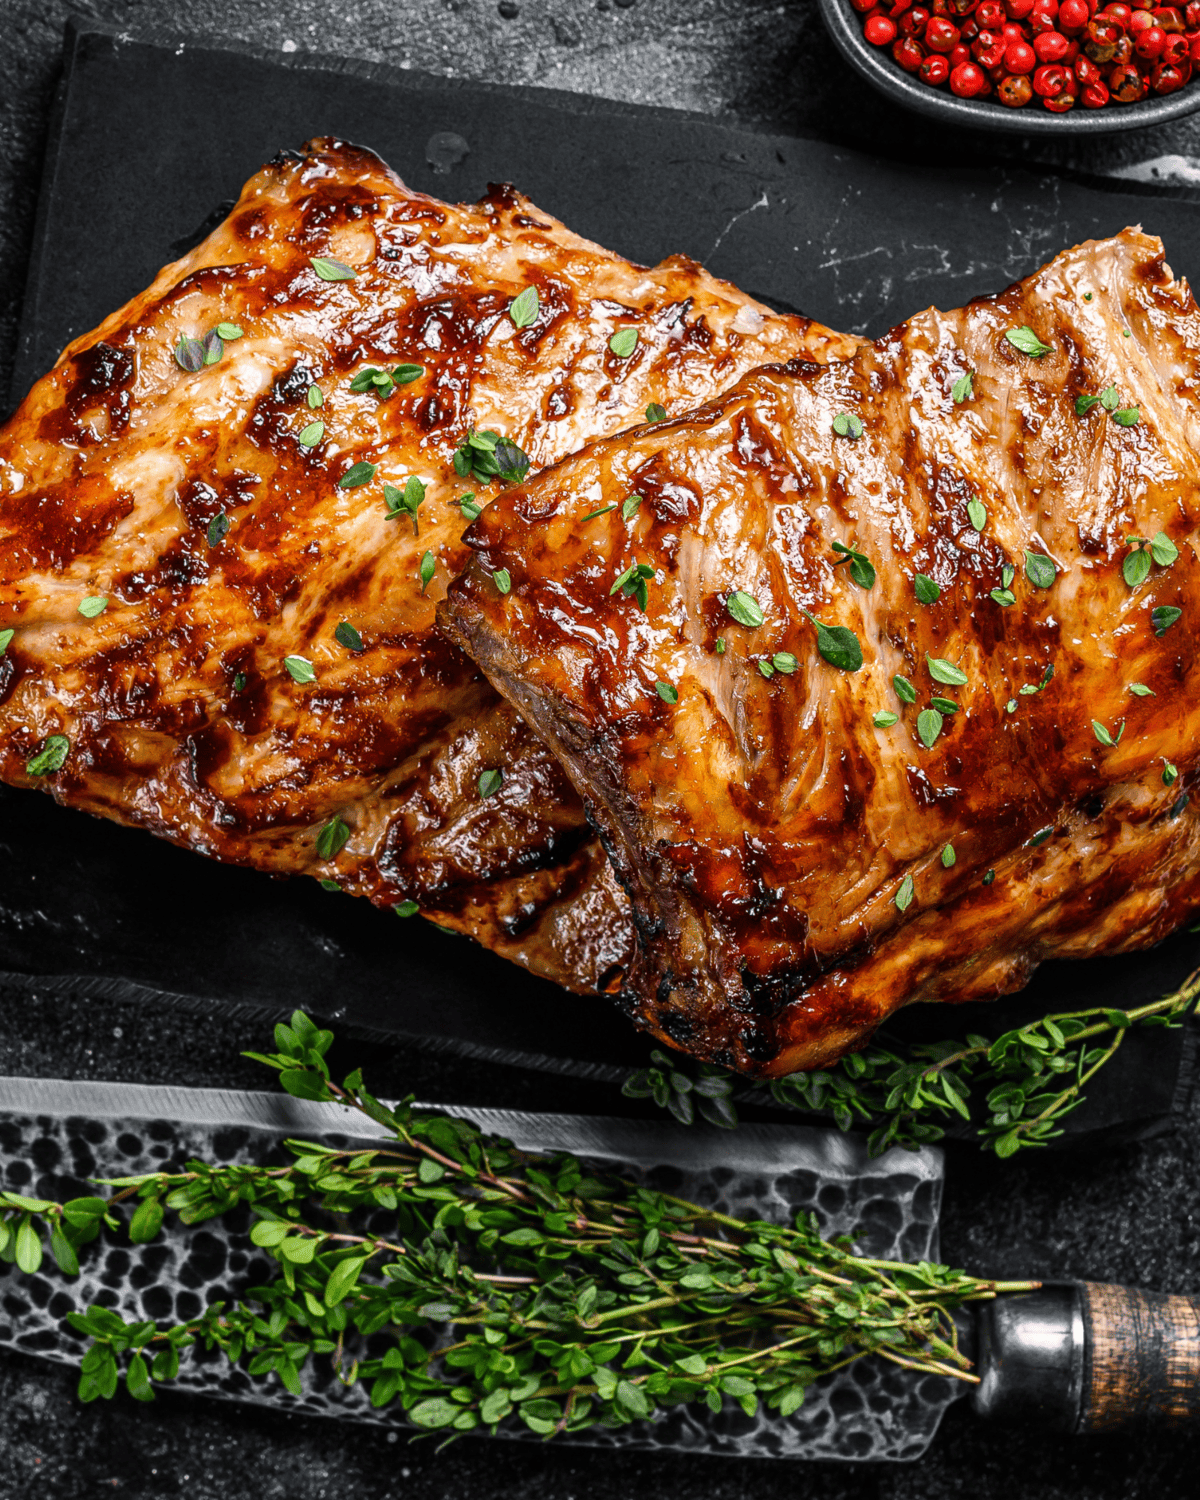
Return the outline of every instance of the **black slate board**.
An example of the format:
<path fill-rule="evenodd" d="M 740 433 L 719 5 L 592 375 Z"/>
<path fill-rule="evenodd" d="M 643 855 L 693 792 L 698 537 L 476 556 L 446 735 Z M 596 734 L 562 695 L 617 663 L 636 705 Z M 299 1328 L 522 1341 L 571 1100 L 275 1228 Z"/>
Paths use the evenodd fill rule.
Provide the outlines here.
<path fill-rule="evenodd" d="M 470 201 L 491 181 L 511 180 L 575 229 L 646 263 L 681 249 L 776 306 L 800 309 L 839 328 L 876 334 L 929 301 L 950 305 L 1009 284 L 1066 245 L 1141 220 L 1165 238 L 1176 271 L 1200 276 L 1200 209 L 1192 193 L 1143 190 L 1002 166 L 937 171 L 866 156 L 825 143 L 754 134 L 699 117 L 535 89 L 480 85 L 336 59 L 268 56 L 158 37 L 133 38 L 91 21 L 68 26 L 64 73 L 50 142 L 13 390 L 19 398 L 70 338 L 90 328 L 198 239 L 203 224 L 277 148 L 329 133 L 372 146 L 416 189 Z M 298 1004 L 355 1028 L 412 1035 L 425 1043 L 579 1073 L 616 1076 L 645 1057 L 645 1045 L 607 1002 L 579 1000 L 419 921 L 398 920 L 303 881 L 283 881 L 217 865 L 137 833 L 55 807 L 45 796 L 0 787 L 0 968 L 40 988 L 279 1011 Z M 911 1013 L 899 1023 L 915 1035 L 993 1029 L 1050 1008 L 1138 1002 L 1164 992 L 1200 961 L 1200 939 L 1181 934 L 1148 955 L 1046 966 L 1017 1002 Z M 1163 1116 L 1188 1072 L 1176 1033 L 1133 1037 L 1079 1122 L 1090 1129 Z"/>

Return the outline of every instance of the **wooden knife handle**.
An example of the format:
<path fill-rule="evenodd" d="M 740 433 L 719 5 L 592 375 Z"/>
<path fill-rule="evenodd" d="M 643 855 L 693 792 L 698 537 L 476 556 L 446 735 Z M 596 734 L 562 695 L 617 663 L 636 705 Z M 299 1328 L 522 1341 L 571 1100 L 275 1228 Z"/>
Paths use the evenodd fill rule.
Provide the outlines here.
<path fill-rule="evenodd" d="M 1170 1425 L 1200 1419 L 1200 1298 L 1156 1293 L 1107 1284 L 1083 1283 L 1079 1287 L 1086 1337 L 1082 1400 L 1077 1431 L 1087 1433 L 1106 1431 L 1130 1421 L 1149 1420 Z"/>
<path fill-rule="evenodd" d="M 1200 1419 L 1200 1298 L 1162 1294 L 1106 1284 L 1072 1283 L 1046 1286 L 1034 1293 L 1005 1296 L 979 1307 L 976 1368 L 981 1380 L 973 1395 L 977 1412 L 988 1417 L 1082 1434 L 1110 1431 L 1128 1424 L 1177 1425 Z"/>

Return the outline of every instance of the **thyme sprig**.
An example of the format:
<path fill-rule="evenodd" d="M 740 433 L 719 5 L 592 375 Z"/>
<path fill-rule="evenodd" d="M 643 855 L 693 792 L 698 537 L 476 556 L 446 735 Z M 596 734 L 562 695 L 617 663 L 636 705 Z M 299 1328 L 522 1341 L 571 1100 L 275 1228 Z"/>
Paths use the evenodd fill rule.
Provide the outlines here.
<path fill-rule="evenodd" d="M 1062 1134 L 1061 1121 L 1085 1102 L 1087 1085 L 1114 1056 L 1132 1027 L 1179 1027 L 1200 999 L 1200 969 L 1173 992 L 1157 1000 L 1125 1010 L 1105 1007 L 1053 1013 L 991 1039 L 974 1033 L 961 1040 L 910 1044 L 880 1040 L 826 1068 L 770 1081 L 769 1101 L 788 1108 L 829 1116 L 841 1130 L 870 1128 L 869 1148 L 875 1156 L 895 1145 L 912 1149 L 941 1140 L 955 1115 L 970 1125 L 979 1144 L 1003 1158 L 1029 1147 L 1040 1147 Z M 629 1097 L 652 1097 L 685 1123 L 691 1122 L 693 1094 L 707 1120 L 730 1129 L 737 1125 L 736 1099 L 761 1103 L 763 1091 L 739 1085 L 735 1075 L 707 1065 L 693 1078 L 684 1060 L 655 1051 L 651 1067 L 632 1073 L 622 1089 Z M 972 1096 L 983 1099 L 983 1109 L 971 1107 Z"/>
<path fill-rule="evenodd" d="M 334 1037 L 299 1012 L 276 1030 L 277 1053 L 256 1055 L 295 1097 L 343 1103 L 385 1128 L 390 1140 L 342 1149 L 300 1140 L 286 1143 L 294 1160 L 278 1166 L 188 1162 L 185 1169 L 111 1179 L 112 1195 L 57 1202 L 0 1193 L 0 1255 L 31 1275 L 41 1267 L 45 1229 L 62 1271 L 77 1273 L 80 1248 L 106 1228 L 140 1243 L 157 1237 L 168 1214 L 194 1225 L 248 1204 L 255 1218 L 249 1237 L 278 1264 L 275 1278 L 182 1323 L 130 1322 L 99 1304 L 67 1318 L 90 1342 L 81 1365 L 80 1398 L 112 1397 L 122 1381 L 134 1399 L 153 1400 L 155 1384 L 175 1378 L 187 1350 L 202 1345 L 299 1395 L 304 1362 L 328 1358 L 343 1384 L 366 1383 L 375 1407 L 398 1403 L 415 1427 L 447 1436 L 518 1422 L 547 1438 L 596 1424 L 617 1428 L 681 1401 L 703 1401 L 716 1412 L 728 1398 L 753 1415 L 761 1402 L 782 1417 L 798 1409 L 812 1381 L 871 1353 L 911 1370 L 974 1381 L 951 1315 L 965 1304 L 1037 1284 L 984 1280 L 928 1262 L 900 1264 L 856 1256 L 848 1239 L 822 1240 L 812 1215 L 800 1214 L 794 1227 L 740 1220 L 613 1176 L 593 1177 L 574 1157 L 527 1154 L 459 1119 L 381 1103 L 368 1092 L 358 1071 L 333 1084 L 325 1058 Z"/>

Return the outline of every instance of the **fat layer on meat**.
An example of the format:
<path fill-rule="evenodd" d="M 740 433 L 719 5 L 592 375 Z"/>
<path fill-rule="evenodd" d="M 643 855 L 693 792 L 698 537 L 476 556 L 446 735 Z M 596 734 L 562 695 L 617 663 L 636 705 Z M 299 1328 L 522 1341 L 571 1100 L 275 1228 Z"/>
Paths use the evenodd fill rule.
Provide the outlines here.
<path fill-rule="evenodd" d="M 574 989 L 600 988 L 620 972 L 631 946 L 627 906 L 562 770 L 472 665 L 434 629 L 434 607 L 463 561 L 461 494 L 484 506 L 497 488 L 457 474 L 453 456 L 472 429 L 502 433 L 541 467 L 597 436 L 641 420 L 650 401 L 675 412 L 711 396 L 766 359 L 845 352 L 851 345 L 801 318 L 777 316 L 681 256 L 648 270 L 583 240 L 505 186 L 466 208 L 410 192 L 373 154 L 329 140 L 275 160 L 247 184 L 229 218 L 195 250 L 63 354 L 0 433 L 0 627 L 15 632 L 0 661 L 0 778 L 46 789 L 60 802 L 133 824 L 219 859 L 277 872 L 314 874 L 387 907 L 404 901 Z M 181 337 L 201 339 L 223 321 L 241 328 L 217 362 L 189 373 L 174 355 Z M 395 388 L 350 389 L 357 374 L 420 364 L 421 378 Z M 425 488 L 417 516 L 388 514 L 384 483 L 400 491 L 415 477 Z M 60 771 L 34 776 L 27 767 L 50 736 L 71 742 Z M 519 329 L 508 314 L 513 297 L 536 287 L 537 316 Z M 353 279 L 322 280 L 312 258 L 333 258 L 353 270 Z M 634 353 L 621 359 L 608 346 L 616 329 L 637 330 Z M 359 463 L 376 466 L 368 484 L 340 489 L 337 482 Z M 495 768 L 505 777 L 496 795 L 480 796 L 479 775 Z M 104 598 L 102 614 L 80 613 L 83 600 Z"/>
<path fill-rule="evenodd" d="M 477 556 L 442 608 L 446 626 L 557 753 L 591 806 L 635 912 L 640 950 L 621 999 L 644 1026 L 694 1055 L 763 1076 L 821 1064 L 862 1042 L 888 1013 L 911 1000 L 978 1000 L 1018 988 L 1041 959 L 1121 951 L 1157 942 L 1200 900 L 1200 809 L 1192 796 L 1200 746 L 1192 711 L 1199 699 L 1200 317 L 1188 287 L 1171 279 L 1159 241 L 1132 230 L 1067 251 L 1025 282 L 954 312 L 925 311 L 838 366 L 794 363 L 752 374 L 725 397 L 678 421 L 599 442 L 498 501 L 466 535 Z M 643 500 L 627 520 L 619 508 L 584 527 L 578 517 L 635 492 Z M 863 655 L 857 671 L 846 643 L 821 629 L 851 632 Z M 639 608 L 633 565 L 644 568 L 645 609 Z M 504 596 L 491 580 L 501 567 L 512 579 Z"/>

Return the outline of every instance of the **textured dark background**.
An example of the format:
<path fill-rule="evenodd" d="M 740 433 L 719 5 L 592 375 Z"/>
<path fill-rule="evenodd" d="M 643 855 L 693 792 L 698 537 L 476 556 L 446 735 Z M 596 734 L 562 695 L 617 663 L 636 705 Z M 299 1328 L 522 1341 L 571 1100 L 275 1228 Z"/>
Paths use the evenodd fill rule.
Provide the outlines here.
<path fill-rule="evenodd" d="M 379 1497 L 401 1492 L 415 1500 L 479 1500 L 519 1494 L 526 1500 L 599 1500 L 668 1491 L 681 1500 L 808 1496 L 938 1500 L 969 1494 L 980 1500 L 1190 1496 L 1197 1492 L 1189 1439 L 1136 1436 L 1087 1442 L 986 1429 L 956 1408 L 926 1460 L 909 1467 L 776 1466 L 694 1458 L 602 1457 L 582 1451 L 466 1441 L 442 1453 L 380 1433 L 162 1397 L 150 1408 L 126 1400 L 80 1408 L 68 1372 L 5 1353 L 0 1362 L 0 1500 L 34 1491 L 67 1500 L 104 1493 L 151 1497 Z M 63 22 L 69 12 L 139 28 L 165 24 L 182 33 L 242 38 L 261 47 L 336 53 L 465 77 L 537 84 L 706 112 L 786 132 L 818 132 L 857 145 L 936 161 L 985 149 L 983 142 L 951 139 L 875 100 L 835 57 L 811 0 L 268 0 L 82 0 L 0 0 L 0 392 L 7 385 Z M 1154 1142 L 1080 1156 L 1049 1156 L 1000 1164 L 963 1148 L 949 1157 L 944 1257 L 982 1272 L 1113 1279 L 1171 1291 L 1199 1290 L 1196 1188 L 1198 1105 L 1173 1133 Z M 259 1087 L 261 1070 L 238 1057 L 240 1048 L 261 1045 L 263 1026 L 183 1013 L 164 1019 L 136 1006 L 0 992 L 0 1073 Z M 363 1061 L 377 1090 L 536 1108 L 611 1111 L 617 1099 L 604 1088 L 345 1041 L 340 1054 L 347 1068 Z M 1004 143 L 1010 156 L 1107 172 L 1166 157 L 1200 181 L 1200 123 L 1186 120 L 1163 129 L 1080 144 Z"/>

